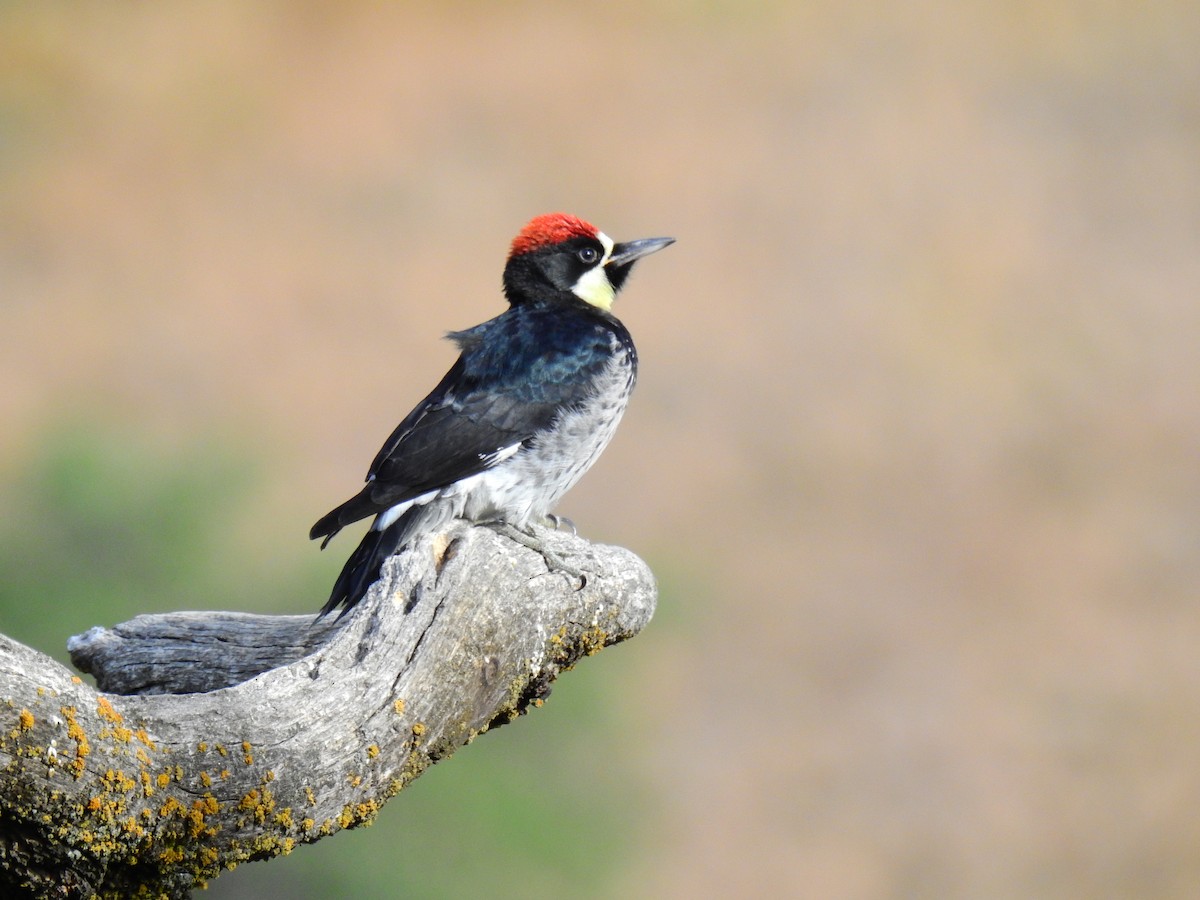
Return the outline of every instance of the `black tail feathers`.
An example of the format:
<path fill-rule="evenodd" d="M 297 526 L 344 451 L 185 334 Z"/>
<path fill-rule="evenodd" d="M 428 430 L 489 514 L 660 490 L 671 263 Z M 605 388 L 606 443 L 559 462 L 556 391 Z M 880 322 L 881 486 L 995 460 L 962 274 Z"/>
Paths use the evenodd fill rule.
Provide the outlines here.
<path fill-rule="evenodd" d="M 343 503 L 319 519 L 312 527 L 309 534 L 310 539 L 324 538 L 321 545 L 322 550 L 336 534 L 345 526 L 379 512 L 379 508 L 371 498 L 366 488 L 362 492 Z"/>
<path fill-rule="evenodd" d="M 362 598 L 373 583 L 379 578 L 384 561 L 399 549 L 403 533 L 402 519 L 383 531 L 369 530 L 347 560 L 333 587 L 330 597 L 318 614 L 319 619 L 331 613 L 340 606 L 344 606 L 339 618 L 351 610 Z"/>

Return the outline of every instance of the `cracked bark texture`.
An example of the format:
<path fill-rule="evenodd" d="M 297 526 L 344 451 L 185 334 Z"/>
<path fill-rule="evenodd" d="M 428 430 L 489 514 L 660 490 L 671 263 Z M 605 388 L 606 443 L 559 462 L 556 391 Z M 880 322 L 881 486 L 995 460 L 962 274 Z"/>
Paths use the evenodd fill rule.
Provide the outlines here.
<path fill-rule="evenodd" d="M 542 556 L 484 528 L 458 523 L 445 534 L 423 539 L 392 559 L 360 607 L 340 621 L 223 613 L 183 613 L 141 616 L 108 630 L 96 628 L 69 641 L 72 660 L 97 679 L 98 691 L 48 657 L 0 635 L 0 887 L 4 896 L 89 897 L 182 897 L 233 863 L 270 857 L 373 818 L 385 802 L 428 767 L 490 728 L 510 721 L 544 698 L 557 675 L 583 657 L 636 634 L 653 614 L 657 588 L 648 567 L 631 552 L 548 531 L 538 531 L 549 550 L 587 574 L 585 582 L 548 569 Z"/>

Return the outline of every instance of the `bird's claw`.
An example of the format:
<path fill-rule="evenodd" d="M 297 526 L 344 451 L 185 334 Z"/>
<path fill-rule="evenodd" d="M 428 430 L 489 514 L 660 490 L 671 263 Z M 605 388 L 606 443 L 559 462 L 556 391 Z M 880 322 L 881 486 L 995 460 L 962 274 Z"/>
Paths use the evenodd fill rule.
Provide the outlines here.
<path fill-rule="evenodd" d="M 578 536 L 578 531 L 573 521 L 569 518 L 561 516 L 552 513 L 546 515 L 545 519 L 548 527 L 556 531 L 565 531 L 574 536 Z"/>
<path fill-rule="evenodd" d="M 578 580 L 576 591 L 582 590 L 587 585 L 587 575 L 581 570 L 565 561 L 560 555 L 545 547 L 544 543 L 532 534 L 503 521 L 485 523 L 493 531 L 540 554 L 551 572 L 557 571 Z M 549 520 L 559 519 L 550 515 Z M 574 528 L 573 523 L 564 519 L 568 523 Z"/>

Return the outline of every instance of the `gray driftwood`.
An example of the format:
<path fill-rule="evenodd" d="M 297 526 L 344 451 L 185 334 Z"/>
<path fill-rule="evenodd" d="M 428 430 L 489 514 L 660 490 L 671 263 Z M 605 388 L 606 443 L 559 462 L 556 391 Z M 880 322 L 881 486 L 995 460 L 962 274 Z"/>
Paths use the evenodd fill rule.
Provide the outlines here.
<path fill-rule="evenodd" d="M 296 845 L 372 820 L 384 803 L 429 766 L 491 727 L 508 722 L 545 697 L 554 678 L 581 657 L 636 634 L 648 621 L 655 605 L 655 583 L 645 564 L 630 552 L 551 532 L 540 533 L 555 553 L 587 574 L 585 582 L 548 568 L 542 556 L 484 528 L 458 524 L 442 537 L 424 539 L 387 563 L 384 576 L 353 615 L 314 624 L 311 616 L 265 617 L 223 613 L 181 613 L 140 617 L 110 630 L 93 629 L 69 642 L 76 665 L 96 676 L 99 692 L 43 654 L 0 635 L 0 896 L 182 896 L 232 864 L 286 853 Z"/>

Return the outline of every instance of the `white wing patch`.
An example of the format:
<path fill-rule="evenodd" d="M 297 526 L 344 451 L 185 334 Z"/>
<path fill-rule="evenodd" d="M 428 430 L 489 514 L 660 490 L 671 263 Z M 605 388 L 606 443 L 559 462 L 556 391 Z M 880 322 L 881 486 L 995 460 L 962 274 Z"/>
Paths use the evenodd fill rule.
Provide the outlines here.
<path fill-rule="evenodd" d="M 487 467 L 492 468 L 513 455 L 521 449 L 523 445 L 521 441 L 488 453 L 479 454 L 480 459 Z"/>

